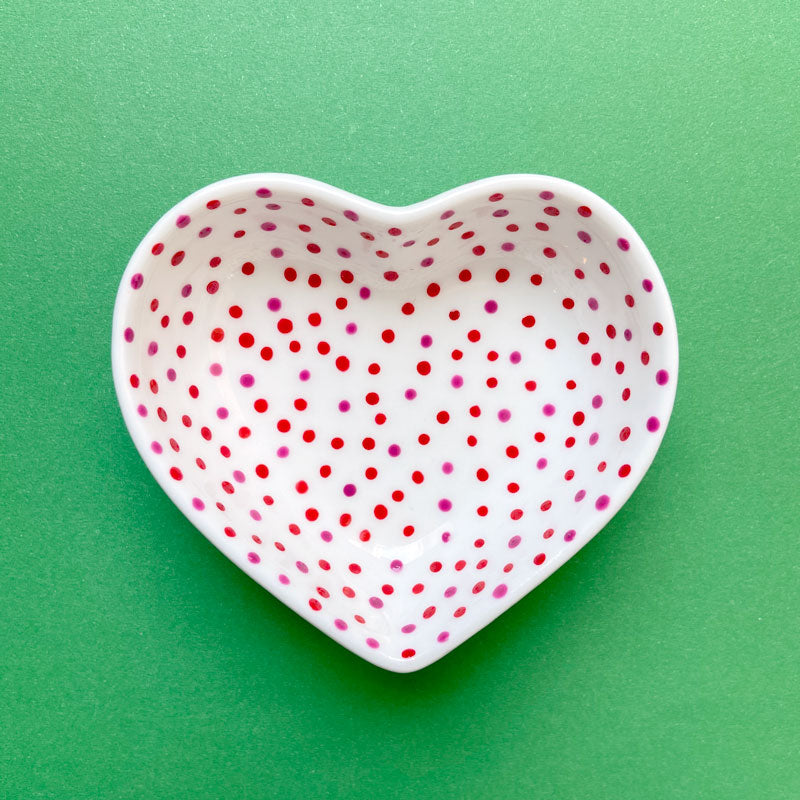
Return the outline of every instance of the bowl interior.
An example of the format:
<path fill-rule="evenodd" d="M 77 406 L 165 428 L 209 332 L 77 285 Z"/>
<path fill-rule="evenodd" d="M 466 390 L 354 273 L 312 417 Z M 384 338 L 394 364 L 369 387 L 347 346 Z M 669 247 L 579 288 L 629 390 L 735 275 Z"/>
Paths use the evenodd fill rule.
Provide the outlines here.
<path fill-rule="evenodd" d="M 672 406 L 678 360 L 674 319 L 663 282 L 647 250 L 623 218 L 595 195 L 566 182 L 536 177 L 490 179 L 401 210 L 380 206 L 313 181 L 275 175 L 250 176 L 216 184 L 187 199 L 158 223 L 138 248 L 122 281 L 114 323 L 114 370 L 122 408 L 135 442 L 155 476 L 191 520 L 232 559 L 297 611 L 353 650 L 389 668 L 410 669 L 429 663 L 481 627 L 580 548 L 626 500 L 654 457 Z"/>

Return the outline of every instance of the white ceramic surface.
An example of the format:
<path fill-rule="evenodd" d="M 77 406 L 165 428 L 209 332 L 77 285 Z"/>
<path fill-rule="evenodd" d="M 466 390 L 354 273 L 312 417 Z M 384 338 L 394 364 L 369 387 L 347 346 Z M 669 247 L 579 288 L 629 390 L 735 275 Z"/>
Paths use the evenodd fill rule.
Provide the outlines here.
<path fill-rule="evenodd" d="M 542 175 L 508 175 L 477 181 L 408 207 L 385 207 L 313 180 L 285 174 L 254 174 L 218 182 L 191 195 L 162 217 L 137 248 L 122 279 L 114 312 L 112 358 L 116 391 L 131 437 L 152 473 L 178 507 L 232 561 L 304 618 L 352 651 L 381 667 L 407 673 L 439 659 L 521 598 L 586 544 L 630 496 L 658 450 L 673 405 L 678 367 L 677 333 L 670 301 L 658 269 L 633 227 L 604 200 L 575 184 Z"/>

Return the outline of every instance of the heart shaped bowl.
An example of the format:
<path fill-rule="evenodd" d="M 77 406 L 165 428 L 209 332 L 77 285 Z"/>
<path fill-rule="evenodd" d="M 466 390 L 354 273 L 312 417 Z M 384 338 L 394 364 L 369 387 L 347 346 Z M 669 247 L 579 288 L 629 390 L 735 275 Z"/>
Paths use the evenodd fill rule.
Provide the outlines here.
<path fill-rule="evenodd" d="M 411 672 L 440 658 L 520 599 L 585 545 L 627 500 L 658 450 L 673 405 L 678 363 L 676 326 L 670 301 L 656 264 L 632 226 L 604 200 L 578 185 L 548 176 L 510 175 L 477 181 L 408 207 L 383 206 L 319 182 L 287 174 L 253 174 L 222 181 L 194 193 L 162 217 L 136 249 L 121 282 L 114 313 L 112 359 L 117 396 L 132 439 L 153 475 L 182 512 L 234 563 L 312 624 L 358 655 L 390 671 Z"/>

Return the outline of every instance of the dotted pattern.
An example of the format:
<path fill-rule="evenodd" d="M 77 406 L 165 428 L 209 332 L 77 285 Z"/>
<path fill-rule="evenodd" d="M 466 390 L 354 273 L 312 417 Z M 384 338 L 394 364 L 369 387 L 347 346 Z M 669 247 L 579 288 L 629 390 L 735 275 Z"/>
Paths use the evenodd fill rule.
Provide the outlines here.
<path fill-rule="evenodd" d="M 115 335 L 124 341 L 120 365 L 134 410 L 128 424 L 142 432 L 157 462 L 156 475 L 228 542 L 227 550 L 280 597 L 357 653 L 379 650 L 393 660 L 431 660 L 459 643 L 547 574 L 555 561 L 578 550 L 634 488 L 660 439 L 673 399 L 676 337 L 663 284 L 654 267 L 603 213 L 546 189 L 497 191 L 419 216 L 398 213 L 396 226 L 378 222 L 368 203 L 356 208 L 344 193 L 338 203 L 285 185 L 244 188 L 187 207 L 158 225 L 146 241 L 148 255 L 125 274 Z"/>

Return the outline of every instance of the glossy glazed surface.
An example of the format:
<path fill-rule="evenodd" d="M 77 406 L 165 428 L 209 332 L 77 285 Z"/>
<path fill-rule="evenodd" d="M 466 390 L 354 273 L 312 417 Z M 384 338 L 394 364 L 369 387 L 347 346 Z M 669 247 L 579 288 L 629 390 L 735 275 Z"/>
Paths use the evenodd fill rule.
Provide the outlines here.
<path fill-rule="evenodd" d="M 485 179 L 404 209 L 378 205 L 321 183 L 291 175 L 267 174 L 238 177 L 204 188 L 165 214 L 139 246 L 122 279 L 114 317 L 113 361 L 118 397 L 132 437 L 155 477 L 190 520 L 236 564 L 317 627 L 366 659 L 394 671 L 413 671 L 436 660 L 496 617 L 580 549 L 626 501 L 655 455 L 671 412 L 677 376 L 677 339 L 670 301 L 655 263 L 632 227 L 601 198 L 573 184 L 545 176 L 517 175 Z"/>

